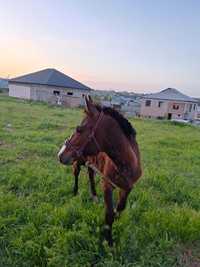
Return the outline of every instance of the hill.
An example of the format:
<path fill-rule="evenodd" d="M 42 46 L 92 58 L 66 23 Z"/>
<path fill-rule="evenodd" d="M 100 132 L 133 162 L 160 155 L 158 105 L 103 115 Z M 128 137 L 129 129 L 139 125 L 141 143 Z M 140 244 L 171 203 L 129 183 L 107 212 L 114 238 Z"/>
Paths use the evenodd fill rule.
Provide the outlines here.
<path fill-rule="evenodd" d="M 130 195 L 127 207 L 121 218 L 114 223 L 114 235 L 115 245 L 111 250 L 106 243 L 99 244 L 99 234 L 103 219 L 103 198 L 100 186 L 100 177 L 96 177 L 99 200 L 98 205 L 92 202 L 88 193 L 88 181 L 85 169 L 81 172 L 79 195 L 74 198 L 72 192 L 73 179 L 71 168 L 63 166 L 57 161 L 57 152 L 66 137 L 73 132 L 76 125 L 81 121 L 83 111 L 50 106 L 45 104 L 13 99 L 0 95 L 0 266 L 17 266 L 21 267 L 42 266 L 70 267 L 77 266 L 122 266 L 147 267 L 198 266 L 200 251 L 200 159 L 199 155 L 200 147 L 200 129 L 186 125 L 174 125 L 168 122 L 135 119 L 131 120 L 137 131 L 137 136 L 141 151 L 144 170 L 144 175 L 135 186 Z"/>

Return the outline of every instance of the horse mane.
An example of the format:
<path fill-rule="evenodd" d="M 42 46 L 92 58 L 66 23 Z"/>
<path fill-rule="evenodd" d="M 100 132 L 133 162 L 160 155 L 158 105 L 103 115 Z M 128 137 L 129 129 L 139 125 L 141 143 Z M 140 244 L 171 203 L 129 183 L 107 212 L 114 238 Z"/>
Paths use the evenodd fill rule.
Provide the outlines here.
<path fill-rule="evenodd" d="M 99 112 L 103 111 L 105 113 L 103 114 L 109 115 L 116 120 L 120 127 L 123 132 L 127 138 L 131 141 L 133 140 L 131 139 L 136 137 L 136 131 L 128 120 L 118 111 L 113 108 L 109 107 L 101 106 L 99 104 L 95 104 L 95 106 Z"/>

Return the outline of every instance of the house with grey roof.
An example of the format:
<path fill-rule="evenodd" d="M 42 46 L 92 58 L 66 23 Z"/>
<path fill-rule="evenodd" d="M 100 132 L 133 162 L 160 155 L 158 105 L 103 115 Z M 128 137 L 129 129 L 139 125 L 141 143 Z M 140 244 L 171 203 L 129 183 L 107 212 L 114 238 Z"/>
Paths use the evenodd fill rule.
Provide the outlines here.
<path fill-rule="evenodd" d="M 59 71 L 55 69 L 48 68 L 43 70 L 32 73 L 11 79 L 9 81 L 9 96 L 25 99 L 29 99 L 32 100 L 50 102 L 48 103 L 63 105 L 71 107 L 75 107 L 83 105 L 83 96 L 89 93 L 91 89 L 85 85 L 79 82 Z"/>
<path fill-rule="evenodd" d="M 143 96 L 141 102 L 141 107 L 140 114 L 142 117 L 155 118 L 175 119 L 179 119 L 192 120 L 196 118 L 197 110 L 197 104 L 198 104 L 197 100 L 182 93 L 176 89 L 172 88 L 167 88 L 157 93 L 149 94 Z"/>

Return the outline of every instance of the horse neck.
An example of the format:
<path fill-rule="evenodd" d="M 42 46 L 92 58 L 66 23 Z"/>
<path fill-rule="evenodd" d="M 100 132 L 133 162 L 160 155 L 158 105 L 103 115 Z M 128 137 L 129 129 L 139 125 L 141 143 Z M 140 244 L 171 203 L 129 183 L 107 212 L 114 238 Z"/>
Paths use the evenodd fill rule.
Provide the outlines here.
<path fill-rule="evenodd" d="M 128 176 L 133 174 L 138 164 L 137 151 L 137 147 L 135 151 L 134 146 L 134 142 L 129 140 L 128 139 L 119 127 L 115 129 L 114 127 L 110 127 L 107 136 L 112 136 L 112 140 L 108 140 L 111 142 L 108 142 L 105 136 L 105 150 L 106 154 L 110 157 L 117 167 L 122 174 L 123 176 L 123 173 Z"/>

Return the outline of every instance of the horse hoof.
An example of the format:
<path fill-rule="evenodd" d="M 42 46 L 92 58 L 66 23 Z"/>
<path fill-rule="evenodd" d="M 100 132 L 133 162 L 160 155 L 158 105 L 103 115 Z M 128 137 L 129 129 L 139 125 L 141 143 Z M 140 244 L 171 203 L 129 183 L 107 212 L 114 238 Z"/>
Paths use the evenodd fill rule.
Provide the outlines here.
<path fill-rule="evenodd" d="M 114 215 L 115 219 L 119 219 L 120 217 L 120 213 L 121 212 L 117 211 L 117 209 L 114 209 Z"/>
<path fill-rule="evenodd" d="M 109 247 L 113 247 L 113 240 L 108 240 L 108 245 Z"/>
<path fill-rule="evenodd" d="M 92 199 L 94 203 L 98 203 L 98 197 L 96 196 L 92 196 Z"/>
<path fill-rule="evenodd" d="M 105 225 L 104 228 L 104 237 L 107 242 L 109 247 L 112 247 L 113 245 L 112 232 L 111 228 L 107 225 Z"/>
<path fill-rule="evenodd" d="M 78 191 L 77 190 L 73 190 L 73 193 L 74 197 L 78 195 Z"/>

